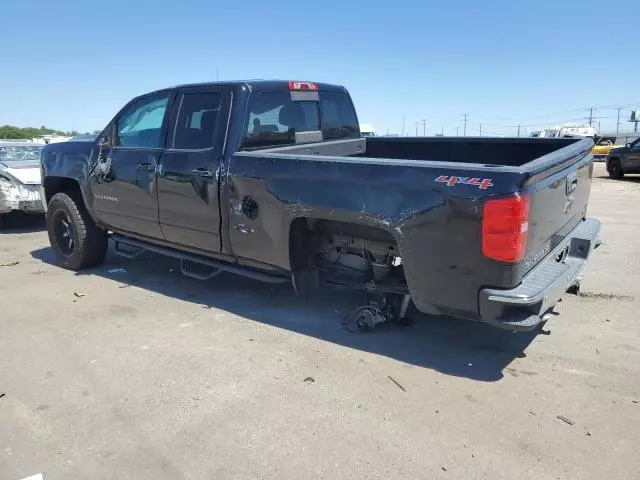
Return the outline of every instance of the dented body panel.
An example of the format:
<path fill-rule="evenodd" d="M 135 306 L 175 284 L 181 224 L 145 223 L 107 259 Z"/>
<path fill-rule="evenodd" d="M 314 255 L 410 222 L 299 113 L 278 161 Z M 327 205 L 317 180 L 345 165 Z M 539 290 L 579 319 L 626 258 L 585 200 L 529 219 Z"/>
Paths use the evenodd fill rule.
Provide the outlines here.
<path fill-rule="evenodd" d="M 540 323 L 543 313 L 534 309 L 552 306 L 536 299 L 550 297 L 530 283 L 543 275 L 539 268 L 561 270 L 548 265 L 552 256 L 564 251 L 561 261 L 575 259 L 573 273 L 549 284 L 555 294 L 580 280 L 577 276 L 598 241 L 599 223 L 584 224 L 592 173 L 591 141 L 578 139 L 418 138 L 352 138 L 257 149 L 243 147 L 251 119 L 248 110 L 251 96 L 262 92 L 287 91 L 287 82 L 223 82 L 158 91 L 144 98 L 168 97 L 168 112 L 161 130 L 162 148 L 134 150 L 113 146 L 119 113 L 95 142 L 72 142 L 47 146 L 42 157 L 47 201 L 60 185 L 77 185 L 91 215 L 99 225 L 127 237 L 253 269 L 295 276 L 300 269 L 316 269 L 318 258 L 300 258 L 300 235 L 304 234 L 304 253 L 323 256 L 327 245 L 353 238 L 352 246 L 362 243 L 363 257 L 374 269 L 382 267 L 371 252 L 363 253 L 368 241 L 377 256 L 387 248 L 389 272 L 401 261 L 402 280 L 396 291 L 409 293 L 419 310 L 486 322 L 512 329 L 526 329 Z M 516 194 L 526 196 L 530 202 L 526 254 L 522 261 L 508 264 L 485 257 L 482 244 L 483 207 L 488 200 Z M 213 149 L 187 152 L 171 147 L 181 96 L 186 92 L 219 92 L 222 97 Z M 322 98 L 322 92 L 347 93 L 342 87 L 318 84 L 319 93 L 304 98 Z M 512 303 L 521 291 L 531 293 L 532 300 L 522 308 Z M 352 258 L 347 268 L 359 266 Z M 506 291 L 503 301 L 495 292 Z"/>
<path fill-rule="evenodd" d="M 252 222 L 237 214 L 230 217 L 229 242 L 235 254 L 289 268 L 289 231 L 292 220 L 299 217 L 318 218 L 372 227 L 388 231 L 397 242 L 409 291 L 415 304 L 423 311 L 437 311 L 464 318 L 480 319 L 478 292 L 484 285 L 507 289 L 515 287 L 584 217 L 590 188 L 592 160 L 589 154 L 590 142 L 564 142 L 550 146 L 562 146 L 564 151 L 553 151 L 539 164 L 496 166 L 473 163 L 371 158 L 366 155 L 368 151 L 376 153 L 376 142 L 399 143 L 396 139 L 368 138 L 322 145 L 290 147 L 252 153 L 239 153 L 232 156 L 228 173 L 228 200 L 237 202 L 247 196 L 254 197 L 261 206 L 261 215 Z M 517 191 L 532 196 L 532 221 L 528 254 L 524 261 L 511 265 L 487 259 L 482 253 L 480 231 L 483 203 L 487 198 L 503 196 Z M 573 171 L 578 172 L 580 195 L 570 211 L 564 212 L 565 201 L 564 178 Z M 457 139 L 410 139 L 404 141 L 417 145 L 435 142 L 456 147 Z M 467 139 L 480 145 L 482 141 L 494 149 L 495 139 Z M 250 226 L 250 235 L 237 230 L 236 222 Z M 353 156 L 325 156 L 325 147 L 331 154 L 358 152 Z M 465 180 L 444 182 L 443 177 Z"/>

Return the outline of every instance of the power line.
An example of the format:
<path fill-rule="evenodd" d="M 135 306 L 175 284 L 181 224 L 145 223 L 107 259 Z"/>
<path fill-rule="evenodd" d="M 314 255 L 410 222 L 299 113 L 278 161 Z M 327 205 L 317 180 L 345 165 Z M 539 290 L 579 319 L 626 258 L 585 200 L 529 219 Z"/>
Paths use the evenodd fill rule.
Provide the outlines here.
<path fill-rule="evenodd" d="M 633 107 L 640 106 L 640 101 L 634 103 L 613 105 L 598 105 L 591 107 L 578 108 L 555 113 L 544 114 L 540 115 L 532 115 L 525 117 L 499 117 L 494 120 L 501 121 L 516 121 L 524 119 L 541 119 L 545 118 L 558 117 L 570 114 L 584 111 L 593 108 L 593 110 L 616 110 L 619 108 Z"/>

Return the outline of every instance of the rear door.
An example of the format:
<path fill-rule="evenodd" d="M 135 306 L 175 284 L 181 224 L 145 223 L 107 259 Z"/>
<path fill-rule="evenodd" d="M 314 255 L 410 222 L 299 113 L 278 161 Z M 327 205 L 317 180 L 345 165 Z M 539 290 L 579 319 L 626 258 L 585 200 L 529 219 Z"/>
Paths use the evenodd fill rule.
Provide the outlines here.
<path fill-rule="evenodd" d="M 223 153 L 231 101 L 231 91 L 229 87 L 188 87 L 179 91 L 172 114 L 166 148 L 158 172 L 158 199 L 160 224 L 167 241 L 208 251 L 221 251 L 219 197 L 218 184 L 219 168 Z"/>

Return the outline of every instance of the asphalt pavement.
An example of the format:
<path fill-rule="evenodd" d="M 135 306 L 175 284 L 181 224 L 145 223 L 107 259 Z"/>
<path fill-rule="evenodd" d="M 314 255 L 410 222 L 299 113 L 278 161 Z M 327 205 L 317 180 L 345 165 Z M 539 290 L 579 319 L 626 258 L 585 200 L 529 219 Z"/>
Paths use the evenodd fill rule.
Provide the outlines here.
<path fill-rule="evenodd" d="M 225 273 L 204 283 L 180 275 L 177 261 L 153 255 L 130 261 L 111 254 L 103 266 L 78 274 L 56 267 L 42 220 L 14 215 L 0 236 L 0 480 L 18 480 L 41 472 L 45 479 L 340 479 L 344 478 L 551 479 L 639 479 L 640 467 L 640 176 L 609 181 L 600 162 L 595 168 L 589 215 L 603 221 L 602 245 L 591 258 L 579 296 L 566 296 L 542 331 L 515 334 L 459 320 L 416 315 L 412 327 L 384 326 L 369 334 L 353 334 L 341 328 L 341 317 L 360 302 L 356 293 L 328 292 L 314 300 L 296 298 L 289 285 L 271 286 Z"/>

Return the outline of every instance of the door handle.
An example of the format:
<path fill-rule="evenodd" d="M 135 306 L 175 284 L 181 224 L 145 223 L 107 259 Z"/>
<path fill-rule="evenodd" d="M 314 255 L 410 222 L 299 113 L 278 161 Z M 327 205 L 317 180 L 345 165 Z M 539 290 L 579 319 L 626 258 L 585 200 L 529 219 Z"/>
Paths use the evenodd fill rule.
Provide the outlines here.
<path fill-rule="evenodd" d="M 198 176 L 203 177 L 211 178 L 215 176 L 215 173 L 209 170 L 201 168 L 197 169 L 194 169 L 192 172 L 193 174 Z"/>
<path fill-rule="evenodd" d="M 156 167 L 154 164 L 146 163 L 139 163 L 137 166 L 138 170 L 147 171 L 152 172 L 150 171 L 155 171 Z"/>

